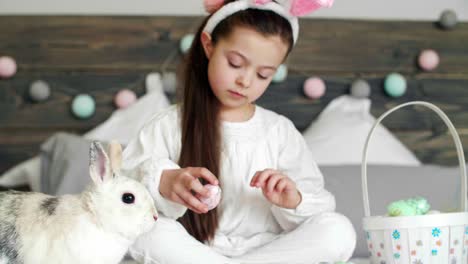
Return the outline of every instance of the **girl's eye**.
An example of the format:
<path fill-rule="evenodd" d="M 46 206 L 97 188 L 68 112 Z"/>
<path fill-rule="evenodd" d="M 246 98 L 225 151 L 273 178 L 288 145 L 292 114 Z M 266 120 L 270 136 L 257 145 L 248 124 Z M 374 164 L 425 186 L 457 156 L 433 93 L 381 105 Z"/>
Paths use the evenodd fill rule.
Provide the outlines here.
<path fill-rule="evenodd" d="M 122 201 L 127 204 L 133 204 L 135 202 L 135 198 L 133 194 L 131 193 L 124 193 L 122 196 Z"/>
<path fill-rule="evenodd" d="M 238 64 L 235 64 L 229 61 L 229 65 L 234 68 L 239 68 L 242 67 Z"/>
<path fill-rule="evenodd" d="M 257 74 L 260 79 L 264 80 L 268 79 L 268 76 L 264 76 L 260 74 Z"/>

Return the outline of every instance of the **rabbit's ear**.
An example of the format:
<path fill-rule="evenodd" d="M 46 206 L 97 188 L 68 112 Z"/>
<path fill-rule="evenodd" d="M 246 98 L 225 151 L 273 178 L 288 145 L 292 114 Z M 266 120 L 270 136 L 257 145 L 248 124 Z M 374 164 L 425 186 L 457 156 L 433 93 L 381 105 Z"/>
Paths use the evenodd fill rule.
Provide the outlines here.
<path fill-rule="evenodd" d="M 109 180 L 114 176 L 111 170 L 110 161 L 104 149 L 100 143 L 96 141 L 91 143 L 90 152 L 90 163 L 89 165 L 90 175 L 94 183 L 98 185 Z"/>
<path fill-rule="evenodd" d="M 116 141 L 111 141 L 109 147 L 110 162 L 112 170 L 112 171 L 116 173 L 115 175 L 118 175 L 119 172 L 121 167 L 122 161 L 122 148 L 120 144 Z"/>

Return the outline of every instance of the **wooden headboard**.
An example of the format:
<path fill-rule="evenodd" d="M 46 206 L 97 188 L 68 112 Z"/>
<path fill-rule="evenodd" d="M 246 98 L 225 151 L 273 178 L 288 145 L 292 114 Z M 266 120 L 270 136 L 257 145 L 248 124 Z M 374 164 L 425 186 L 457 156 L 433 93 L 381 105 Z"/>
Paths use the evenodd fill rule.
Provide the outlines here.
<path fill-rule="evenodd" d="M 145 76 L 150 72 L 161 71 L 163 65 L 168 70 L 176 70 L 183 57 L 178 51 L 179 41 L 185 34 L 194 32 L 202 17 L 103 17 L 75 16 L 0 16 L 0 54 L 14 57 L 18 64 L 18 72 L 13 78 L 0 80 L 0 173 L 21 161 L 37 154 L 40 143 L 56 131 L 83 133 L 105 120 L 115 108 L 112 103 L 114 93 L 123 88 L 131 88 L 139 95 L 143 95 Z M 460 23 L 455 29 L 447 31 L 439 29 L 435 22 L 328 20 L 302 19 L 299 42 L 288 60 L 289 75 L 285 82 L 271 85 L 258 104 L 288 116 L 301 131 L 309 125 L 329 101 L 342 94 L 348 93 L 350 83 L 357 77 L 367 79 L 372 87 L 372 113 L 377 116 L 390 107 L 411 100 L 427 100 L 439 106 L 447 113 L 458 129 L 466 150 L 468 150 L 468 44 L 468 23 Z M 425 163 L 456 164 L 455 149 L 442 122 L 431 112 L 425 109 L 408 108 L 397 112 L 383 123 L 391 130 Z M 79 93 L 90 93 L 97 101 L 97 112 L 91 119 L 81 120 L 74 118 L 70 111 L 71 100 Z M 408 91 L 403 97 L 396 99 L 385 96 L 382 86 L 384 77 L 391 72 L 401 72 L 408 80 Z M 302 85 L 305 79 L 316 74 L 327 82 L 327 94 L 319 100 L 310 100 L 302 94 Z M 415 64 L 418 53 L 425 48 L 437 49 L 441 57 L 441 64 L 437 70 L 431 73 L 422 72 Z M 33 103 L 26 97 L 30 83 L 37 79 L 46 80 L 52 87 L 52 96 L 47 102 Z M 167 59 L 172 54 L 174 59 Z"/>

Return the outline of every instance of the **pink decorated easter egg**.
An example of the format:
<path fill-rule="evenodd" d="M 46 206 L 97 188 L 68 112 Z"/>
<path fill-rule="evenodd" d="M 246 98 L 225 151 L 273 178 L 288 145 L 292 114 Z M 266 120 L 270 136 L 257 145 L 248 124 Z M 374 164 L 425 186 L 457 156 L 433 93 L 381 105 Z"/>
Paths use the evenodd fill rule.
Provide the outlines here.
<path fill-rule="evenodd" d="M 17 66 L 15 60 L 11 57 L 7 56 L 3 56 L 1 57 L 0 58 L 0 78 L 7 78 L 11 77 L 15 74 L 17 70 Z"/>
<path fill-rule="evenodd" d="M 196 197 L 203 203 L 208 207 L 208 210 L 211 210 L 215 208 L 219 203 L 221 199 L 221 189 L 219 186 L 208 184 L 204 185 L 204 187 L 208 189 L 209 193 L 209 197 L 203 197 L 197 193 Z"/>
<path fill-rule="evenodd" d="M 321 97 L 325 94 L 326 87 L 324 82 L 321 78 L 315 77 L 309 77 L 304 83 L 304 87 L 303 87 L 305 95 L 310 98 L 313 99 L 317 99 Z"/>
<path fill-rule="evenodd" d="M 425 50 L 423 50 L 420 54 L 418 59 L 419 65 L 423 70 L 430 71 L 435 69 L 438 65 L 440 61 L 439 55 L 438 55 L 436 51 L 429 49 Z"/>
<path fill-rule="evenodd" d="M 115 96 L 114 101 L 115 105 L 119 108 L 125 108 L 134 103 L 137 99 L 136 94 L 132 91 L 128 89 L 122 89 L 124 90 L 120 90 Z"/>

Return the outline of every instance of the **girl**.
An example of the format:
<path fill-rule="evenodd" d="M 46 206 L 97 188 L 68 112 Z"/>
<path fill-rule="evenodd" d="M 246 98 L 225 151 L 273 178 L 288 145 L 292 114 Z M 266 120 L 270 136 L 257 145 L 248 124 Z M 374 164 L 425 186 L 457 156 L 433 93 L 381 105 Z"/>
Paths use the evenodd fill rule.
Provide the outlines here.
<path fill-rule="evenodd" d="M 334 212 L 335 206 L 334 197 L 324 189 L 323 178 L 301 135 L 287 118 L 255 105 L 255 101 L 265 92 L 278 66 L 284 61 L 297 40 L 298 30 L 297 19 L 289 10 L 304 11 L 304 6 L 291 5 L 287 8 L 273 1 L 242 0 L 228 1 L 221 6 L 208 6 L 211 11 L 216 10 L 200 27 L 191 48 L 185 70 L 184 89 L 181 103 L 153 117 L 144 127 L 137 138 L 128 145 L 124 153 L 124 168 L 137 172 L 150 191 L 162 216 L 154 229 L 140 238 L 131 248 L 130 254 L 140 262 L 172 264 L 197 263 L 317 263 L 323 261 L 345 261 L 351 256 L 355 245 L 355 232 L 347 218 Z M 221 186 L 222 200 L 218 207 L 210 211 L 195 195 L 207 196 L 206 183 Z"/>

